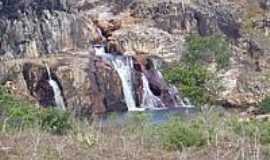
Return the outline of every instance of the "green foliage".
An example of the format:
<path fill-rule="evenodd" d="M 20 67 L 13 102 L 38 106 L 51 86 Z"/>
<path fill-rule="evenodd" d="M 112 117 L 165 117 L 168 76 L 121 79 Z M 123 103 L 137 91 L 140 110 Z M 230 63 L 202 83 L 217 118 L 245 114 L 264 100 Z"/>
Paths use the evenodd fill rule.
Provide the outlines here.
<path fill-rule="evenodd" d="M 199 37 L 201 36 L 189 36 L 187 39 L 186 44 L 187 48 L 187 52 L 184 57 L 185 62 L 189 65 L 192 64 L 204 64 L 214 60 L 217 64 L 219 69 L 228 66 L 230 61 L 231 51 L 229 45 L 229 44 L 223 37 L 219 36 Z"/>
<path fill-rule="evenodd" d="M 62 134 L 66 133 L 70 128 L 71 130 L 72 123 L 71 125 L 70 114 L 68 113 L 60 110 L 54 109 L 49 109 L 42 113 L 41 115 L 41 126 L 42 128 L 47 130 L 51 132 L 51 133 L 58 134 Z"/>
<path fill-rule="evenodd" d="M 264 112 L 269 113 L 270 111 L 270 97 L 266 97 L 266 98 L 262 100 L 262 101 L 259 105 L 262 109 Z"/>
<path fill-rule="evenodd" d="M 208 70 L 203 67 L 196 65 L 188 66 L 184 66 L 178 65 L 178 66 L 171 68 L 168 69 L 164 71 L 164 76 L 166 80 L 175 85 L 179 88 L 178 89 L 182 91 L 184 95 L 188 97 L 192 102 L 193 103 L 198 105 L 205 104 L 210 102 L 211 97 L 210 93 L 206 87 L 206 83 L 210 81 L 210 79 L 214 77 Z"/>
<path fill-rule="evenodd" d="M 222 69 L 229 65 L 231 53 L 229 46 L 229 44 L 223 37 L 219 36 L 199 37 L 201 36 L 188 36 L 186 43 L 187 51 L 184 55 L 183 60 L 183 65 L 178 65 L 174 67 L 168 69 L 164 71 L 165 79 L 177 86 L 179 90 L 181 90 L 186 97 L 190 98 L 193 104 L 199 105 L 213 103 L 216 96 L 222 87 L 219 82 L 218 78 L 215 74 L 210 72 L 207 68 L 207 64 L 214 62 L 216 62 L 218 69 Z"/>
<path fill-rule="evenodd" d="M 234 132 L 235 133 L 240 136 L 243 137 L 250 137 L 251 139 L 255 139 L 255 138 L 259 140 L 261 144 L 270 144 L 270 125 L 269 121 L 261 121 L 253 120 L 244 122 L 240 122 L 237 120 L 232 120 L 229 122 L 229 126 L 231 126 Z"/>
<path fill-rule="evenodd" d="M 182 150 L 187 147 L 197 147 L 205 145 L 207 141 L 207 139 L 203 132 L 203 129 L 198 125 L 191 123 L 186 123 L 178 119 L 172 119 L 171 121 L 161 126 L 159 130 L 160 138 L 163 145 L 166 149 L 171 150 Z"/>
<path fill-rule="evenodd" d="M 26 127 L 34 124 L 37 120 L 38 119 L 39 111 L 25 102 L 21 102 L 15 99 L 11 96 L 8 93 L 3 87 L 0 87 L 0 108 L 2 119 L 2 121 L 5 121 L 5 126 L 7 125 L 12 128 L 17 128 Z"/>
<path fill-rule="evenodd" d="M 40 111 L 32 107 L 25 106 L 18 103 L 17 105 L 11 107 L 6 110 L 7 124 L 10 126 L 8 127 L 17 128 L 22 128 L 32 126 L 35 124 L 37 124 L 39 119 Z"/>
<path fill-rule="evenodd" d="M 71 128 L 71 125 L 70 116 L 68 113 L 61 111 L 57 109 L 42 109 L 25 102 L 21 100 L 18 100 L 13 97 L 7 93 L 5 89 L 0 87 L 0 121 L 1 119 L 0 125 L 1 129 L 21 129 L 33 127 L 38 127 L 42 129 L 44 129 L 51 132 L 55 134 L 62 134 L 66 132 L 67 130 Z"/>

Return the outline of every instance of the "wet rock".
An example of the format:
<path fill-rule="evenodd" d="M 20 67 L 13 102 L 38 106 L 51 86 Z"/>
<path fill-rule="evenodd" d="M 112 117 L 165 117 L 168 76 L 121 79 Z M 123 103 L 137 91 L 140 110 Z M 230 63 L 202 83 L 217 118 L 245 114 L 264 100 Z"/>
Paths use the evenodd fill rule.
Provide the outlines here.
<path fill-rule="evenodd" d="M 106 109 L 106 111 L 112 112 L 113 111 L 127 111 L 127 107 L 125 103 L 124 96 L 123 94 L 121 81 L 117 73 L 109 63 L 101 59 L 93 60 L 94 66 L 92 65 L 90 73 L 91 79 L 94 80 L 92 83 L 96 83 L 95 91 L 100 93 L 101 95 L 102 93 L 103 101 L 104 105 Z"/>
<path fill-rule="evenodd" d="M 166 82 L 161 73 L 161 72 L 156 69 L 154 62 L 151 58 L 152 57 L 142 56 L 138 56 L 140 57 L 136 57 L 137 66 L 139 63 L 141 71 L 141 72 L 146 78 L 149 84 L 148 84 L 150 89 L 154 96 L 158 97 L 162 103 L 162 105 L 168 108 L 180 107 L 180 102 L 178 101 L 177 96 L 181 96 L 177 93 L 173 92 L 173 88 Z M 138 90 L 139 92 L 143 92 L 143 84 L 141 81 L 140 85 L 141 85 Z M 139 94 L 142 96 L 143 94 L 144 93 Z M 142 75 L 140 76 L 142 79 Z"/>

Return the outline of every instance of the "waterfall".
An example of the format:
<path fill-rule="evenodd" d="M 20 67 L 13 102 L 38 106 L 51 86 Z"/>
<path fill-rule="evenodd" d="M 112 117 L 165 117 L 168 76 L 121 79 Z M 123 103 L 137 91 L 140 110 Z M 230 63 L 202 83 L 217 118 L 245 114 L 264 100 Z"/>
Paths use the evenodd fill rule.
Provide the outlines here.
<path fill-rule="evenodd" d="M 145 75 L 143 73 L 142 77 L 143 85 L 143 103 L 142 105 L 147 108 L 152 109 L 156 109 L 154 110 L 160 109 L 164 109 L 165 107 L 162 101 L 152 93 L 151 88 L 150 90 L 149 82 Z"/>
<path fill-rule="evenodd" d="M 133 85 L 132 74 L 134 70 L 133 65 L 133 61 L 132 57 L 124 56 L 114 56 L 110 53 L 106 53 L 105 49 L 105 45 L 99 44 L 93 46 L 95 51 L 95 55 L 99 57 L 101 57 L 111 62 L 114 68 L 117 72 L 121 80 L 124 95 L 125 101 L 129 111 L 143 111 L 147 108 L 148 109 L 161 109 L 165 108 L 165 107 L 161 99 L 153 94 L 150 88 L 148 80 L 144 74 L 142 72 L 143 92 L 143 98 L 141 106 L 139 109 L 136 105 Z M 98 32 L 101 37 L 104 37 L 100 29 L 98 29 Z M 158 76 L 163 78 L 162 74 L 158 70 Z"/>
<path fill-rule="evenodd" d="M 178 95 L 180 95 L 178 90 L 175 86 L 171 85 L 170 88 L 170 92 L 171 92 L 170 94 L 175 96 L 175 99 L 176 101 L 181 107 L 186 108 L 195 108 L 195 106 L 190 102 L 189 98 L 185 97 L 181 97 Z"/>
<path fill-rule="evenodd" d="M 95 53 L 96 56 L 102 57 L 106 59 L 107 60 L 111 61 L 112 64 L 114 68 L 117 72 L 121 80 L 123 90 L 125 101 L 129 111 L 143 111 L 146 109 L 142 108 L 138 108 L 137 109 L 133 91 L 133 87 L 132 75 L 133 67 L 133 61 L 131 57 L 119 56 L 114 56 L 105 52 L 105 46 L 103 45 L 94 45 Z"/>
<path fill-rule="evenodd" d="M 123 92 L 124 92 L 125 101 L 127 105 L 129 111 L 143 111 L 146 109 L 144 108 L 137 108 L 136 105 L 133 90 L 132 72 L 133 70 L 133 61 L 131 57 L 117 57 L 111 61 L 120 78 L 122 83 Z"/>
<path fill-rule="evenodd" d="M 65 104 L 61 93 L 61 90 L 58 84 L 54 79 L 53 81 L 51 74 L 50 69 L 46 63 L 45 64 L 46 68 L 49 79 L 48 81 L 53 90 L 54 94 L 54 96 L 55 102 L 57 107 L 63 110 L 66 110 Z"/>
<path fill-rule="evenodd" d="M 174 101 L 176 107 L 180 106 L 186 108 L 195 108 L 195 107 L 190 101 L 187 97 L 180 97 L 179 91 L 178 90 L 175 86 L 170 84 L 168 88 L 169 88 L 169 94 L 174 97 Z M 163 75 L 158 69 L 160 67 L 158 63 L 154 60 L 153 63 L 155 70 L 157 70 L 157 74 L 159 78 L 163 81 L 165 81 Z"/>
<path fill-rule="evenodd" d="M 152 71 L 142 71 L 141 75 L 141 79 L 142 83 L 141 86 L 142 99 L 140 107 L 136 106 L 136 102 L 135 97 L 136 88 L 134 88 L 133 73 L 135 70 L 133 57 L 128 56 L 124 56 L 115 55 L 111 53 L 106 53 L 105 49 L 105 45 L 100 45 L 94 45 L 95 55 L 106 61 L 111 63 L 112 66 L 119 76 L 122 86 L 125 102 L 127 106 L 129 111 L 143 111 L 147 109 L 154 110 L 161 110 L 169 107 L 173 108 L 178 107 L 192 107 L 187 100 L 182 100 L 179 96 L 178 90 L 173 86 L 167 84 L 161 72 L 157 68 L 155 63 Z M 157 83 L 161 89 L 161 96 L 155 96 L 151 89 L 149 80 L 153 80 L 157 82 Z"/>
<path fill-rule="evenodd" d="M 106 56 L 105 47 L 104 45 L 94 45 L 95 52 L 96 56 L 100 56 L 101 57 Z"/>
<path fill-rule="evenodd" d="M 186 98 L 182 98 L 184 99 L 180 102 L 183 102 L 181 103 L 183 107 L 188 108 L 195 108 L 195 106 L 191 103 L 189 99 L 185 97 Z"/>

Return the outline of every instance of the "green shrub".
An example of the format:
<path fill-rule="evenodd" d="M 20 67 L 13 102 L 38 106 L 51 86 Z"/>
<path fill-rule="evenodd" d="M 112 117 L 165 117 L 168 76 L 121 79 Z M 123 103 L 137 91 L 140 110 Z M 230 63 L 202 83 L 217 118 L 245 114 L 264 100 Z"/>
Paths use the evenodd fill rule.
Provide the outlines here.
<path fill-rule="evenodd" d="M 186 42 L 187 51 L 185 55 L 184 56 L 184 60 L 188 65 L 192 64 L 200 64 L 200 65 L 210 63 L 208 62 L 214 60 L 217 64 L 219 69 L 228 66 L 230 61 L 231 51 L 229 45 L 229 44 L 223 37 L 219 36 L 214 36 L 204 37 L 196 36 L 192 35 L 192 36 L 187 37 Z"/>
<path fill-rule="evenodd" d="M 267 122 L 263 122 L 261 126 L 260 127 L 260 142 L 263 144 L 268 144 L 269 146 L 270 142 L 270 124 L 268 120 Z"/>
<path fill-rule="evenodd" d="M 55 134 L 63 134 L 69 129 L 71 129 L 71 120 L 70 116 L 71 115 L 66 112 L 61 111 L 57 109 L 44 109 L 38 108 L 35 106 L 29 103 L 23 102 L 25 101 L 15 99 L 13 96 L 9 95 L 5 89 L 1 87 L 0 88 L 0 121 L 1 119 L 0 125 L 1 129 L 4 125 L 5 128 L 16 129 L 21 129 L 33 127 L 37 127 L 51 132 Z"/>
<path fill-rule="evenodd" d="M 171 150 L 181 150 L 187 147 L 198 147 L 206 144 L 207 140 L 206 136 L 204 136 L 203 130 L 200 126 L 190 123 L 186 123 L 178 119 L 172 119 L 171 121 L 161 126 L 159 130 L 160 138 L 162 144 L 166 149 Z"/>
<path fill-rule="evenodd" d="M 191 102 L 198 105 L 205 104 L 210 102 L 211 97 L 210 93 L 206 87 L 206 83 L 210 81 L 210 79 L 214 77 L 208 70 L 201 66 L 196 65 L 188 66 L 184 66 L 178 65 L 178 66 L 171 68 L 168 69 L 164 71 L 164 76 L 166 80 L 173 84 L 177 86 L 180 91 L 183 92 L 184 96 L 190 98 Z"/>
<path fill-rule="evenodd" d="M 256 134 L 258 134 L 258 126 L 257 126 L 255 121 L 249 122 L 239 122 L 239 120 L 237 119 L 231 119 L 233 120 L 229 121 L 229 126 L 231 126 L 233 130 L 233 132 L 237 134 L 238 135 L 251 137 L 255 137 Z"/>
<path fill-rule="evenodd" d="M 270 144 L 270 125 L 269 121 L 261 121 L 253 120 L 246 122 L 240 122 L 236 120 L 232 120 L 229 122 L 229 126 L 231 126 L 231 127 L 236 134 L 242 137 L 248 137 L 252 139 L 252 140 L 256 138 L 257 139 L 259 140 L 261 144 Z"/>
<path fill-rule="evenodd" d="M 16 99 L 10 95 L 8 93 L 3 87 L 0 87 L 0 106 L 1 116 L 2 121 L 5 121 L 5 126 L 7 126 L 11 128 L 22 128 L 30 126 L 32 126 L 38 122 L 38 117 L 40 113 L 39 114 L 40 111 L 30 104 L 26 103 L 27 102 L 20 101 Z"/>
<path fill-rule="evenodd" d="M 264 112 L 269 113 L 270 111 L 270 97 L 265 97 L 267 98 L 264 98 L 260 104 L 259 104 L 261 108 Z"/>
<path fill-rule="evenodd" d="M 8 109 L 6 113 L 7 121 L 8 126 L 14 128 L 18 128 L 31 127 L 38 124 L 39 119 L 40 111 L 34 108 L 35 107 L 31 107 L 20 105 L 19 104 L 14 106 L 13 106 Z"/>
<path fill-rule="evenodd" d="M 51 133 L 58 134 L 62 134 L 66 133 L 70 128 L 71 130 L 72 124 L 70 118 L 70 114 L 66 112 L 56 109 L 49 109 L 45 111 L 41 114 L 41 120 L 40 118 L 41 124 L 42 129 L 44 129 L 51 132 Z"/>
<path fill-rule="evenodd" d="M 224 38 L 220 36 L 215 36 L 203 37 L 193 35 L 186 38 L 186 45 L 187 51 L 184 55 L 183 60 L 183 65 L 178 65 L 174 67 L 164 70 L 165 79 L 171 83 L 177 86 L 180 91 L 182 91 L 183 95 L 190 98 L 191 102 L 199 106 L 203 104 L 209 104 L 214 103 L 216 97 L 218 93 L 222 87 L 219 80 L 215 74 L 210 72 L 207 68 L 207 64 L 213 61 L 217 63 L 218 69 L 222 69 L 229 65 L 231 53 L 228 42 Z"/>

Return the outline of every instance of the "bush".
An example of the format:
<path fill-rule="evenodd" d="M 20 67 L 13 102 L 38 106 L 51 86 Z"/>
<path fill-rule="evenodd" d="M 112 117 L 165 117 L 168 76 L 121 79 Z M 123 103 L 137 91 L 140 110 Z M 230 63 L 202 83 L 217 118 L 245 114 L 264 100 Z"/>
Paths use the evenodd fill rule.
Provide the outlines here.
<path fill-rule="evenodd" d="M 56 109 L 49 109 L 45 111 L 41 114 L 41 125 L 42 129 L 44 129 L 51 132 L 51 133 L 58 134 L 62 134 L 66 133 L 70 128 L 71 130 L 72 124 L 70 118 L 70 114 L 66 112 Z"/>
<path fill-rule="evenodd" d="M 184 96 L 190 98 L 191 102 L 196 105 L 211 104 L 215 102 L 215 99 L 222 87 L 220 81 L 216 75 L 206 68 L 208 63 L 216 62 L 218 69 L 222 69 L 229 65 L 231 53 L 228 42 L 224 38 L 220 36 L 216 36 L 202 37 L 193 35 L 188 37 L 186 43 L 187 51 L 184 55 L 183 60 L 183 64 L 164 70 L 165 79 L 178 87 L 178 89 L 182 91 Z"/>
<path fill-rule="evenodd" d="M 261 103 L 259 104 L 261 108 L 263 111 L 264 112 L 269 113 L 270 111 L 270 97 L 265 97 L 267 98 L 263 99 Z"/>
<path fill-rule="evenodd" d="M 235 120 L 231 120 L 230 123 L 230 125 L 235 133 L 240 136 L 243 137 L 249 137 L 252 139 L 253 139 L 257 138 L 260 142 L 262 144 L 270 144 L 270 125 L 269 121 L 261 121 L 253 120 L 246 122 L 240 122 Z"/>
<path fill-rule="evenodd" d="M 206 144 L 207 140 L 206 136 L 204 136 L 203 130 L 200 126 L 190 123 L 186 123 L 178 119 L 172 119 L 171 121 L 167 123 L 160 127 L 159 131 L 162 144 L 166 149 L 171 150 L 182 150 L 186 147 L 198 147 Z"/>
<path fill-rule="evenodd" d="M 39 119 L 40 111 L 32 107 L 25 106 L 21 105 L 18 104 L 17 106 L 13 106 L 8 109 L 5 116 L 7 117 L 7 123 L 9 127 L 14 128 L 20 128 L 31 127 L 38 124 Z"/>
<path fill-rule="evenodd" d="M 218 66 L 218 69 L 224 68 L 224 67 L 228 66 L 230 61 L 231 51 L 229 47 L 229 44 L 223 37 L 219 36 L 199 37 L 201 36 L 190 36 L 186 39 L 186 43 L 187 51 L 185 55 L 184 54 L 184 59 L 185 63 L 189 65 L 192 64 L 201 64 L 199 65 L 208 64 L 210 60 L 211 61 L 215 60 Z"/>
<path fill-rule="evenodd" d="M 210 93 L 206 87 L 206 83 L 210 81 L 210 79 L 214 77 L 213 75 L 209 73 L 209 71 L 203 67 L 197 65 L 189 66 L 184 66 L 178 65 L 178 66 L 171 68 L 168 69 L 164 71 L 164 76 L 166 80 L 175 85 L 183 92 L 184 96 L 186 96 L 190 99 L 192 103 L 198 105 L 205 104 L 210 102 L 211 97 Z"/>
<path fill-rule="evenodd" d="M 6 121 L 4 125 L 9 127 L 12 128 L 22 128 L 34 125 L 34 123 L 37 123 L 39 114 L 39 110 L 38 110 L 33 106 L 29 104 L 22 101 L 17 100 L 10 95 L 8 93 L 3 87 L 0 87 L 0 109 L 2 118 L 2 121 Z"/>
<path fill-rule="evenodd" d="M 70 115 L 66 112 L 61 111 L 57 109 L 41 109 L 29 103 L 19 100 L 16 99 L 10 95 L 9 95 L 5 89 L 0 87 L 0 121 L 1 119 L 0 126 L 1 128 L 5 127 L 6 130 L 6 128 L 15 129 L 23 129 L 33 127 L 38 127 L 45 130 L 49 131 L 55 134 L 63 134 L 69 129 L 71 129 L 71 120 Z"/>

